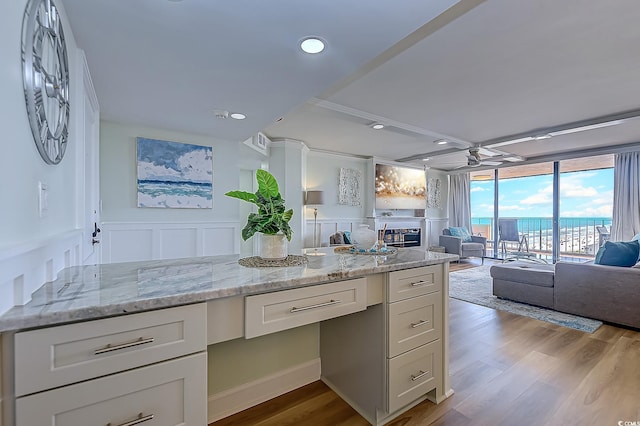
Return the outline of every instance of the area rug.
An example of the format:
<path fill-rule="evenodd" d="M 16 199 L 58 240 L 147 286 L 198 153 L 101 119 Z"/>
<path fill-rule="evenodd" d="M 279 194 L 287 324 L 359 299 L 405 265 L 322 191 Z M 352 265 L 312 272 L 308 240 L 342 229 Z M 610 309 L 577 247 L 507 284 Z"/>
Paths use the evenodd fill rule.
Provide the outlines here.
<path fill-rule="evenodd" d="M 595 320 L 520 303 L 497 298 L 492 293 L 492 279 L 489 272 L 491 265 L 484 265 L 450 273 L 450 297 L 491 308 L 516 314 L 587 332 L 592 333 L 601 326 L 602 322 Z"/>

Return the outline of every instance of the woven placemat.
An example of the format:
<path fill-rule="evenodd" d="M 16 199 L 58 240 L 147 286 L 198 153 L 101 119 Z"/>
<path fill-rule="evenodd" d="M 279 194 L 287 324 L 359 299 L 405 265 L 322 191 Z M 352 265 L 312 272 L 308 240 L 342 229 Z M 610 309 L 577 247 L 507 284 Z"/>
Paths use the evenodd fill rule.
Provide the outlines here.
<path fill-rule="evenodd" d="M 243 258 L 239 259 L 238 262 L 241 266 L 257 268 L 262 267 L 282 267 L 299 266 L 308 263 L 308 260 L 306 256 L 296 255 L 288 255 L 285 259 L 279 260 L 272 260 L 264 259 L 258 256 Z"/>

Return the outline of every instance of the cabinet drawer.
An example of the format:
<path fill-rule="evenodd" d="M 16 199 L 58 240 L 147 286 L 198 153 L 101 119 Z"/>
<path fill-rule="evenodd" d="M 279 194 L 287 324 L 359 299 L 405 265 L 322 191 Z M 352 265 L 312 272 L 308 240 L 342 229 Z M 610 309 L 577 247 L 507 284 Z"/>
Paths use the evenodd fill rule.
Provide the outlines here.
<path fill-rule="evenodd" d="M 388 360 L 389 384 L 389 412 L 391 413 L 399 409 L 424 395 L 428 392 L 437 387 L 439 381 L 441 376 L 439 369 L 441 364 L 441 340 L 435 341 Z"/>
<path fill-rule="evenodd" d="M 400 354 L 437 339 L 441 337 L 442 321 L 442 305 L 442 292 L 438 292 L 389 304 L 389 341 L 388 356 L 393 357 Z"/>
<path fill-rule="evenodd" d="M 388 301 L 393 302 L 442 290 L 443 268 L 441 264 L 398 271 L 389 272 L 388 293 Z"/>
<path fill-rule="evenodd" d="M 206 425 L 207 389 L 206 377 L 207 357 L 205 351 L 200 353 L 145 367 L 16 399 L 16 426 L 52 425 L 57 426 L 115 425 L 131 424 L 167 426 L 188 425 L 198 426 Z M 127 423 L 137 419 L 139 423 Z"/>
<path fill-rule="evenodd" d="M 206 303 L 197 304 L 148 312 L 22 332 L 15 334 L 15 383 L 16 397 L 113 373 L 148 364 L 204 350 L 206 346 Z"/>
<path fill-rule="evenodd" d="M 245 302 L 245 337 L 250 338 L 291 328 L 361 311 L 366 309 L 366 278 L 355 279 L 325 284 L 246 297 Z"/>

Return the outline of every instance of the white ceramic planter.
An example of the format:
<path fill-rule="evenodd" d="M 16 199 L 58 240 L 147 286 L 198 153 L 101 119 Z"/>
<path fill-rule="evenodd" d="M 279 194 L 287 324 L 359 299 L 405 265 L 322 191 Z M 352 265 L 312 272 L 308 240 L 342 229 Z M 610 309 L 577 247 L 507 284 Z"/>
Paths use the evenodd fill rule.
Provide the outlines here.
<path fill-rule="evenodd" d="M 287 257 L 288 245 L 288 241 L 285 235 L 281 234 L 271 235 L 261 234 L 259 242 L 259 257 L 268 260 L 282 260 Z"/>

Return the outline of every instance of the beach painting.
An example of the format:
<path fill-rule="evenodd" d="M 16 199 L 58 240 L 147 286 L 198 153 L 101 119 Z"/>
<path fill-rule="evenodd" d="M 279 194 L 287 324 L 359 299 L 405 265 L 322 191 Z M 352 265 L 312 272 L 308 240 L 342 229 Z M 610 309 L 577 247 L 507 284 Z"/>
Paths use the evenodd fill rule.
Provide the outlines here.
<path fill-rule="evenodd" d="M 212 147 L 157 140 L 137 137 L 137 163 L 138 207 L 161 208 L 213 208 L 213 151 Z"/>

